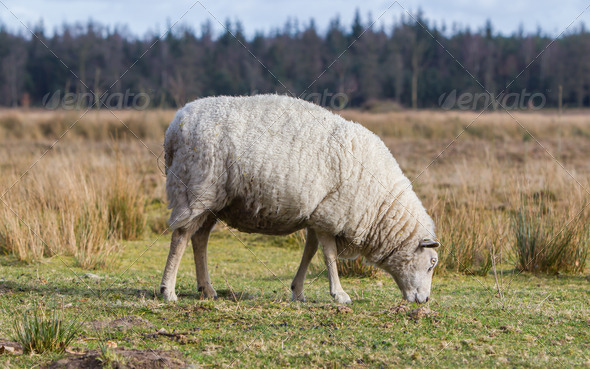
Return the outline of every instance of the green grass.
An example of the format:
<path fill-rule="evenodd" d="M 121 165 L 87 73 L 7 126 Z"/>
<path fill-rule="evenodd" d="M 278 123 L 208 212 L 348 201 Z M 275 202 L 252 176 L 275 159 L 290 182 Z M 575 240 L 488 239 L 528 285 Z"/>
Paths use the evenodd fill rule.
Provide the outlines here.
<path fill-rule="evenodd" d="M 125 242 L 117 264 L 93 272 L 103 279 L 86 278 L 72 257 L 53 257 L 37 264 L 27 265 L 10 256 L 0 256 L 0 338 L 8 339 L 14 317 L 22 315 L 22 311 L 42 304 L 48 309 L 64 307 L 64 320 L 82 320 L 82 329 L 70 346 L 70 350 L 99 350 L 105 336 L 120 347 L 143 349 L 175 349 L 183 353 L 188 363 L 210 367 L 388 367 L 569 367 L 590 365 L 590 279 L 579 275 L 544 276 L 503 269 L 503 299 L 499 298 L 493 275 L 475 277 L 449 273 L 434 276 L 432 295 L 425 314 L 411 314 L 419 305 L 401 302 L 401 294 L 390 277 L 380 272 L 376 278 L 342 278 L 342 285 L 354 301 L 350 309 L 338 307 L 330 297 L 325 272 L 314 281 L 322 263 L 317 255 L 306 283 L 306 303 L 291 303 L 289 287 L 298 265 L 302 249 L 281 246 L 281 238 L 237 233 L 251 252 L 226 230 L 212 233 L 209 251 L 209 267 L 213 284 L 220 297 L 215 301 L 202 300 L 196 290 L 195 275 L 190 246 L 183 259 L 177 282 L 178 303 L 165 303 L 156 296 L 168 249 L 169 235 L 148 246 L 156 240 Z M 26 368 L 58 359 L 59 354 L 45 353 L 40 355 L 0 356 L 0 367 Z M 154 326 L 106 327 L 100 332 L 89 322 L 114 320 L 128 316 L 138 316 Z M 153 334 L 162 328 L 176 336 Z"/>
<path fill-rule="evenodd" d="M 35 310 L 29 311 L 25 311 L 13 324 L 13 338 L 16 342 L 20 343 L 23 348 L 24 353 L 62 352 L 67 348 L 77 335 L 79 326 L 74 321 L 67 323 L 63 321 L 61 314 L 58 310 L 54 310 L 49 314 L 45 313 L 42 307 L 38 306 Z"/>

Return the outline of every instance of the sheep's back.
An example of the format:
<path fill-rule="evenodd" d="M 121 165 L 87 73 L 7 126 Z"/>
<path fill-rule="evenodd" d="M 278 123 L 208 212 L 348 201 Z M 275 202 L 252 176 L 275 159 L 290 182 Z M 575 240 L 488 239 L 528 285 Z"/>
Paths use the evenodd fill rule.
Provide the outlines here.
<path fill-rule="evenodd" d="M 181 110 L 167 132 L 166 147 L 175 146 L 171 169 L 177 173 L 168 176 L 167 188 L 173 213 L 189 213 L 178 224 L 186 223 L 192 217 L 210 210 L 233 226 L 243 231 L 280 234 L 287 233 L 311 225 L 316 225 L 336 234 L 358 226 L 360 222 L 370 222 L 389 187 L 391 170 L 401 172 L 390 153 L 379 139 L 360 125 L 350 122 L 316 105 L 286 97 L 271 95 L 237 98 L 227 97 L 205 98 L 189 104 Z M 187 199 L 178 202 L 177 197 Z"/>

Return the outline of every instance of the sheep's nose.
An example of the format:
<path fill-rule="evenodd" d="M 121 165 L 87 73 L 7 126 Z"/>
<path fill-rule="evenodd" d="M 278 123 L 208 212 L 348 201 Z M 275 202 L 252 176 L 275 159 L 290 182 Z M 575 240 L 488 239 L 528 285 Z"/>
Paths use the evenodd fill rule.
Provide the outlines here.
<path fill-rule="evenodd" d="M 428 302 L 429 301 L 429 297 L 426 297 L 425 302 Z"/>

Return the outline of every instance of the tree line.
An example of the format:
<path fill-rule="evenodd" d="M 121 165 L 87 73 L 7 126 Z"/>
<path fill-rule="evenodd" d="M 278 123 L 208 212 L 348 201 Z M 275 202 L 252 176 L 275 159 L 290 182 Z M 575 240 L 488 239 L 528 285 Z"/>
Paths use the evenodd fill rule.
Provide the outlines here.
<path fill-rule="evenodd" d="M 557 106 L 560 102 L 569 107 L 590 106 L 590 35 L 582 25 L 554 39 L 540 30 L 534 33 L 516 32 L 510 35 L 495 31 L 489 21 L 476 32 L 468 28 L 435 26 L 421 15 L 403 18 L 390 27 L 374 26 L 371 17 L 362 18 L 358 12 L 351 26 L 346 26 L 337 18 L 333 19 L 325 32 L 319 32 L 313 20 L 304 25 L 291 20 L 280 29 L 247 37 L 240 22 L 226 22 L 223 33 L 216 36 L 211 22 L 204 23 L 196 30 L 188 26 L 175 27 L 161 38 L 157 35 L 138 37 L 118 28 L 112 29 L 93 22 L 83 25 L 64 25 L 60 31 L 47 36 L 41 24 L 32 29 L 33 35 L 11 31 L 0 24 L 0 106 L 41 106 L 58 93 L 97 95 L 141 93 L 149 97 L 149 107 L 177 107 L 196 98 L 211 95 L 241 95 L 259 93 L 288 93 L 303 97 L 341 94 L 350 106 L 362 106 L 378 100 L 392 100 L 405 107 L 428 108 L 441 106 L 441 98 L 452 93 L 516 93 L 543 94 L 547 106 Z M 497 108 L 497 104 L 490 104 L 489 109 Z M 319 103 L 327 104 L 324 97 Z"/>

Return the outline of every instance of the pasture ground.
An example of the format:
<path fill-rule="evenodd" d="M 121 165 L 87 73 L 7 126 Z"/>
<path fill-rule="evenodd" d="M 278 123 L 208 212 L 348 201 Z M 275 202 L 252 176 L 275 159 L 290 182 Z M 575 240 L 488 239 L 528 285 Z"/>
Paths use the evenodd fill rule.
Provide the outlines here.
<path fill-rule="evenodd" d="M 210 268 L 212 281 L 220 297 L 215 301 L 202 300 L 196 290 L 191 250 L 187 251 L 180 268 L 177 287 L 178 303 L 165 303 L 157 297 L 160 275 L 167 253 L 168 237 L 161 238 L 153 244 L 140 241 L 126 243 L 117 263 L 108 269 L 94 272 L 102 279 L 85 278 L 86 271 L 75 267 L 71 257 L 55 257 L 35 265 L 26 265 L 9 257 L 0 258 L 2 269 L 0 283 L 0 337 L 7 338 L 13 321 L 38 304 L 48 308 L 64 309 L 66 318 L 82 323 L 82 332 L 70 349 L 82 351 L 98 348 L 97 340 L 107 340 L 125 348 L 178 350 L 196 367 L 221 367 L 232 364 L 236 367 L 509 367 L 569 367 L 590 365 L 589 279 L 581 276 L 539 276 L 503 271 L 503 299 L 499 296 L 493 276 L 470 276 L 448 273 L 435 277 L 431 302 L 424 306 L 402 302 L 400 293 L 391 278 L 383 274 L 375 279 L 343 278 L 343 285 L 355 302 L 350 306 L 339 306 L 332 301 L 322 263 L 317 257 L 306 281 L 306 303 L 290 303 L 289 285 L 298 265 L 301 249 L 280 245 L 280 239 L 257 235 L 237 234 L 247 248 L 225 229 L 213 232 L 210 248 Z M 56 360 L 55 354 L 0 356 L 0 366 L 26 368 Z M 131 324 L 108 323 L 127 317 Z M 161 329 L 174 335 L 156 334 Z"/>
<path fill-rule="evenodd" d="M 440 264 L 435 273 L 431 301 L 425 305 L 404 303 L 391 277 L 379 273 L 376 278 L 342 277 L 343 287 L 354 300 L 351 306 L 337 306 L 329 295 L 324 263 L 316 256 L 306 280 L 306 303 L 291 303 L 289 287 L 302 253 L 300 236 L 274 237 L 238 233 L 221 225 L 211 236 L 208 265 L 219 300 L 203 300 L 197 291 L 190 247 L 184 256 L 177 282 L 178 303 L 165 303 L 156 296 L 168 250 L 164 181 L 156 163 L 166 126 L 174 111 L 89 111 L 55 146 L 51 146 L 83 112 L 0 111 L 0 324 L 0 347 L 10 338 L 12 324 L 34 309 L 62 310 L 67 322 L 78 321 L 82 329 L 65 355 L 52 354 L 16 355 L 0 351 L 0 368 L 36 368 L 74 354 L 99 349 L 101 341 L 108 344 L 113 360 L 125 361 L 121 348 L 147 350 L 146 356 L 172 350 L 194 367 L 516 367 L 590 367 L 590 279 L 585 259 L 574 254 L 568 261 L 578 273 L 519 273 L 512 219 L 527 197 L 539 208 L 537 224 L 555 234 L 573 221 L 572 234 L 579 251 L 588 250 L 590 207 L 590 119 L 587 112 L 531 112 L 491 113 L 408 111 L 381 113 L 345 111 L 341 114 L 368 127 L 386 142 L 437 225 L 437 236 L 441 241 Z M 498 271 L 495 275 L 489 261 L 494 260 Z M 22 174 L 42 157 L 26 175 Z"/>

